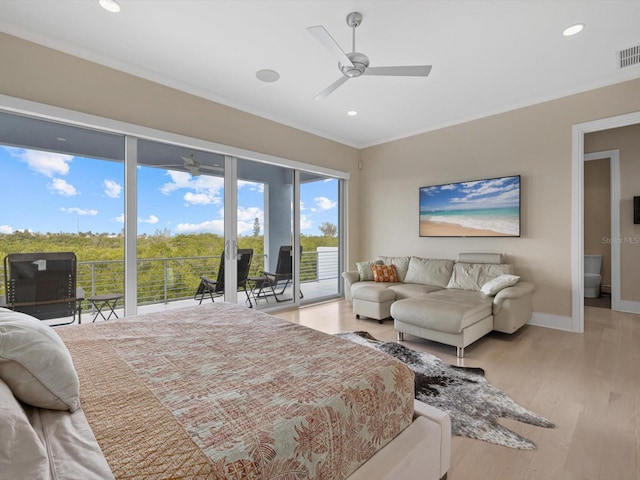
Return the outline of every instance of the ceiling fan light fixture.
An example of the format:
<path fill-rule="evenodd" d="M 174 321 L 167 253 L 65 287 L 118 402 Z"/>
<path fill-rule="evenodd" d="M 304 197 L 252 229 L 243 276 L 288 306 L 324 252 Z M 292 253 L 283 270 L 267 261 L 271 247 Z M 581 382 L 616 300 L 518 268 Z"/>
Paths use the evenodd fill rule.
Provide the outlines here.
<path fill-rule="evenodd" d="M 261 69 L 256 72 L 256 77 L 260 80 L 264 82 L 271 83 L 276 82 L 281 77 L 277 71 L 269 69 Z"/>
<path fill-rule="evenodd" d="M 568 27 L 563 31 L 563 35 L 566 36 L 571 36 L 575 35 L 579 33 L 583 30 L 585 25 L 582 23 L 578 23 Z"/>
<path fill-rule="evenodd" d="M 117 1 L 115 0 L 99 0 L 99 3 L 101 7 L 109 12 L 113 13 L 117 13 L 119 12 L 121 8 Z"/>

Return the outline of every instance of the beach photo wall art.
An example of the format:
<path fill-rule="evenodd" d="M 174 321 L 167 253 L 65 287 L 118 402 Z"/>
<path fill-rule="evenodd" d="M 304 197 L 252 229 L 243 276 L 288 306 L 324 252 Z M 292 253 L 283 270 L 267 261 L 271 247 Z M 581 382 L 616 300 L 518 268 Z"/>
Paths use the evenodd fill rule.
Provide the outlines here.
<path fill-rule="evenodd" d="M 419 233 L 421 237 L 520 237 L 520 204 L 521 200 L 520 175 L 421 187 L 419 191 Z"/>

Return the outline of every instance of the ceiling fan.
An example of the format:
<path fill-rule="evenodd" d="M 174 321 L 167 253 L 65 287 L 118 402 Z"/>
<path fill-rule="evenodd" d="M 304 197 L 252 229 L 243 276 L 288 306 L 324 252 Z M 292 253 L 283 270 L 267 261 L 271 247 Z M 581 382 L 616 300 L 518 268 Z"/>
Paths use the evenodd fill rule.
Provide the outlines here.
<path fill-rule="evenodd" d="M 362 15 L 356 11 L 347 15 L 346 19 L 347 23 L 352 29 L 352 52 L 347 54 L 342 49 L 324 27 L 320 25 L 306 28 L 318 41 L 338 59 L 338 67 L 342 74 L 340 78 L 314 97 L 314 101 L 325 98 L 348 80 L 363 75 L 400 76 L 415 76 L 426 77 L 431 72 L 432 65 L 369 67 L 369 57 L 355 50 L 355 30 L 362 22 Z"/>
<path fill-rule="evenodd" d="M 165 167 L 181 167 L 190 172 L 192 176 L 197 176 L 201 175 L 201 170 L 206 170 L 213 171 L 224 172 L 224 168 L 222 166 L 214 165 L 203 165 L 196 161 L 195 157 L 193 152 L 188 156 L 181 156 L 182 164 L 174 165 L 165 165 Z"/>

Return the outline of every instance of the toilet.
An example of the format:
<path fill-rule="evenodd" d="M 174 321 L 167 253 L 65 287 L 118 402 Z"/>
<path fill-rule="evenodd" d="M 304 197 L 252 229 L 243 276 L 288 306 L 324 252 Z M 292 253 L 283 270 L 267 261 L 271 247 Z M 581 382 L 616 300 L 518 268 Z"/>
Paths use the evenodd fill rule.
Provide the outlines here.
<path fill-rule="evenodd" d="M 596 255 L 584 254 L 584 297 L 589 298 L 596 298 L 600 297 L 600 289 L 601 277 L 600 273 L 602 260 L 602 255 Z"/>

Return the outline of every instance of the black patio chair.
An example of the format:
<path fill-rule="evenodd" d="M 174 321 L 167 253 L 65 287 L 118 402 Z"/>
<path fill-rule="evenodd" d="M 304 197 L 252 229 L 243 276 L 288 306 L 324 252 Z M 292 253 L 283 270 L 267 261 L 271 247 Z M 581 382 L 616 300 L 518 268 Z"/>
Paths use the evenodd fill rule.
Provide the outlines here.
<path fill-rule="evenodd" d="M 264 290 L 266 286 L 271 289 L 271 295 L 275 296 L 276 301 L 281 302 L 285 300 L 278 298 L 278 295 L 282 295 L 293 279 L 293 258 L 291 245 L 280 246 L 275 272 L 269 272 L 263 271 L 262 274 L 265 279 L 265 285 L 261 290 L 261 296 L 266 296 Z M 300 291 L 300 298 L 304 298 L 301 289 Z M 302 252 L 302 246 L 300 246 L 300 260 Z"/>
<path fill-rule="evenodd" d="M 213 302 L 215 298 L 223 295 L 225 290 L 225 285 L 224 281 L 225 273 L 224 269 L 225 261 L 225 254 L 223 250 L 221 258 L 216 280 L 210 278 L 205 276 L 201 276 L 201 281 L 195 294 L 194 299 L 199 301 L 200 305 L 207 294 Z M 253 307 L 247 287 L 247 281 L 253 255 L 253 249 L 238 249 L 237 254 L 237 289 L 245 292 L 247 299 L 251 308 Z"/>
<path fill-rule="evenodd" d="M 59 319 L 71 317 L 71 321 L 52 325 L 53 326 L 69 324 L 75 322 L 76 314 L 78 315 L 78 323 L 81 323 L 81 303 L 84 298 L 84 292 L 82 288 L 77 287 L 77 263 L 75 254 L 71 252 L 44 252 L 42 253 L 18 253 L 6 255 L 4 259 L 5 307 L 17 311 L 28 314 L 41 320 Z"/>

